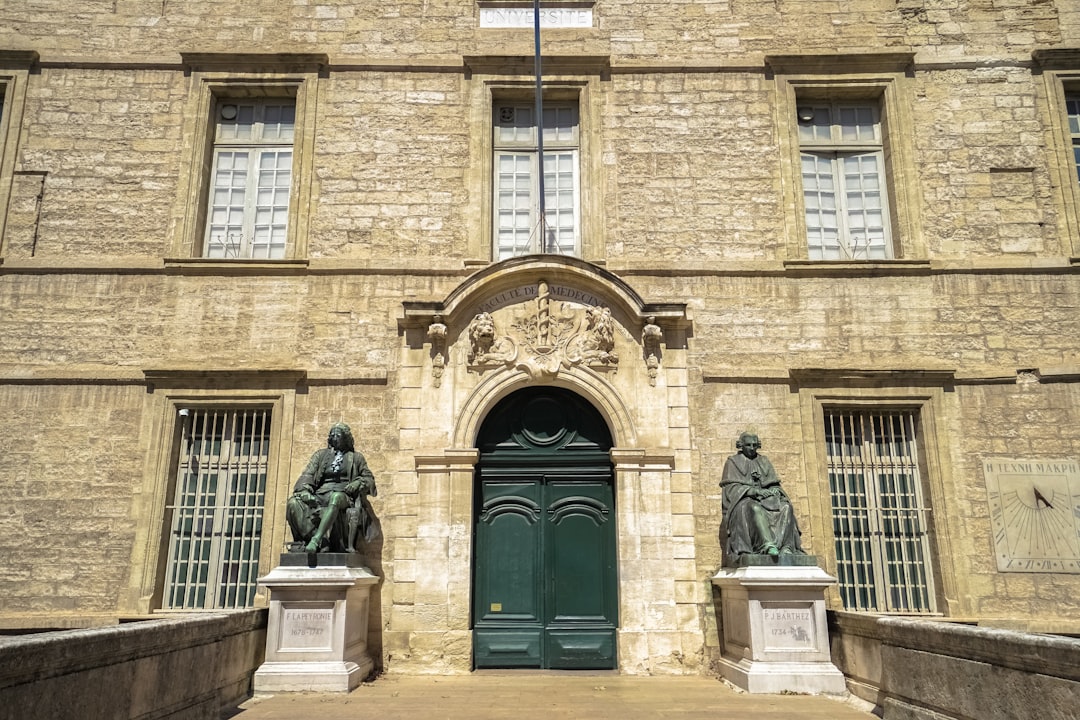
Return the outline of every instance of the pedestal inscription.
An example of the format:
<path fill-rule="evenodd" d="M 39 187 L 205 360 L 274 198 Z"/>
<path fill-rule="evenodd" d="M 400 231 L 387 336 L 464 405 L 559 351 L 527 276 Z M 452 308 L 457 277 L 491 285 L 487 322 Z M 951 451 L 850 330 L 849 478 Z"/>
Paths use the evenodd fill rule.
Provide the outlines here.
<path fill-rule="evenodd" d="M 772 650 L 813 649 L 815 633 L 813 611 L 809 605 L 803 608 L 777 603 L 768 603 L 762 602 L 762 619 L 766 648 Z"/>
<path fill-rule="evenodd" d="M 281 628 L 280 651 L 287 651 L 292 649 L 307 650 L 330 650 L 333 627 L 333 605 L 326 605 L 322 607 L 283 607 Z"/>

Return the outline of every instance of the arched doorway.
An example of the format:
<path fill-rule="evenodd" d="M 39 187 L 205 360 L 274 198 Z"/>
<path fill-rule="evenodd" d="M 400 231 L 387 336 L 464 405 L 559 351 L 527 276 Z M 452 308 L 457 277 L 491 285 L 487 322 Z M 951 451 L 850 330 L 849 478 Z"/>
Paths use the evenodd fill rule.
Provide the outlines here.
<path fill-rule="evenodd" d="M 567 669 L 616 668 L 615 632 L 618 620 L 615 504 L 610 432 L 598 410 L 568 390 L 552 387 L 532 387 L 513 393 L 492 410 L 479 429 L 477 444 L 480 454 L 475 476 L 473 602 L 474 667 L 518 667 Z"/>

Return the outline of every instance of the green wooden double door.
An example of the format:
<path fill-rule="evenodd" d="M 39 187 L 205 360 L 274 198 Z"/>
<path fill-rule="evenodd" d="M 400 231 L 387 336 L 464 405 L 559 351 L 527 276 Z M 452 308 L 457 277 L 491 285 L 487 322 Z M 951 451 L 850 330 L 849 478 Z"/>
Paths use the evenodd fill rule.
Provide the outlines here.
<path fill-rule="evenodd" d="M 610 433 L 596 410 L 572 393 L 554 388 L 532 388 L 512 395 L 490 414 L 477 441 L 481 452 L 475 495 L 473 601 L 475 667 L 578 669 L 616 668 L 617 587 L 616 526 Z"/>

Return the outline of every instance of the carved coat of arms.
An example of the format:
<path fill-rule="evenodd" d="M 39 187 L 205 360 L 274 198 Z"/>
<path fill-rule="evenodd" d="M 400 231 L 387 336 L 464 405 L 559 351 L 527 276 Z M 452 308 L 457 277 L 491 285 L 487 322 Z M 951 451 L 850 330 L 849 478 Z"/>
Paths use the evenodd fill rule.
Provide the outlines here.
<path fill-rule="evenodd" d="M 499 334 L 492 316 L 486 312 L 477 313 L 468 326 L 469 366 L 478 369 L 501 365 L 520 368 L 535 377 L 552 377 L 562 369 L 582 364 L 598 369 L 614 369 L 620 360 L 614 350 L 615 338 L 615 325 L 610 308 L 600 305 L 577 307 L 565 302 L 553 301 L 548 284 L 542 280 L 538 285 L 535 301 L 526 313 L 510 321 L 512 334 Z"/>

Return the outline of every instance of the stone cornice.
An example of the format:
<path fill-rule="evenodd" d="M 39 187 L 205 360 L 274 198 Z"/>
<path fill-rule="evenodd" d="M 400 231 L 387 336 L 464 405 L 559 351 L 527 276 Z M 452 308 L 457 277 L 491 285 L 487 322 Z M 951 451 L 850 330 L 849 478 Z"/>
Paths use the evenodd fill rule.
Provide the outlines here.
<path fill-rule="evenodd" d="M 326 54 L 308 53 L 226 53 L 204 52 L 180 52 L 181 60 L 184 67 L 190 71 L 238 71 L 255 72 L 264 71 L 277 72 L 298 71 L 313 72 L 325 69 L 329 62 L 329 58 Z"/>
<path fill-rule="evenodd" d="M 187 367 L 146 369 L 117 367 L 105 365 L 97 366 L 82 365 L 76 366 L 37 368 L 17 366 L 0 370 L 0 385 L 135 385 L 152 387 L 212 387 L 289 388 L 301 386 L 338 385 L 387 385 L 389 373 L 384 369 L 354 369 L 346 371 L 307 370 L 299 368 L 221 368 Z"/>
<path fill-rule="evenodd" d="M 743 54 L 738 56 L 690 57 L 661 60 L 645 55 L 611 55 L 607 42 L 594 38 L 582 40 L 587 53 L 544 56 L 545 72 L 572 74 L 716 74 L 720 73 L 797 75 L 891 73 L 1003 67 L 1032 67 L 1049 70 L 1080 70 L 1080 51 L 1068 48 L 1037 50 L 1029 57 L 959 56 L 954 58 L 922 57 L 908 53 L 875 53 L 784 55 Z M 531 43 L 501 43 L 492 55 L 460 55 L 452 54 L 396 56 L 303 54 L 251 53 L 167 53 L 120 59 L 104 59 L 100 56 L 48 51 L 43 58 L 35 51 L 0 51 L 0 67 L 63 67 L 92 69 L 159 70 L 254 73 L 310 72 L 481 73 L 497 75 L 532 75 L 533 55 L 526 52 Z"/>
<path fill-rule="evenodd" d="M 465 67 L 469 72 L 487 75 L 532 75 L 535 71 L 535 60 L 533 55 L 469 55 L 461 57 Z M 573 74 L 595 74 L 604 75 L 611 71 L 611 59 L 609 55 L 583 55 L 543 55 L 543 69 L 545 76 Z"/>
<path fill-rule="evenodd" d="M 39 52 L 31 50 L 0 50 L 0 68 L 27 68 L 39 62 Z"/>
<path fill-rule="evenodd" d="M 86 275 L 156 274 L 201 276 L 272 275 L 401 275 L 463 277 L 483 272 L 498 263 L 478 260 L 425 258 L 425 267 L 417 268 L 412 258 L 373 260 L 349 258 L 307 258 L 276 260 L 263 260 L 188 258 L 91 257 L 74 261 L 57 258 L 9 258 L 0 258 L 0 274 L 57 275 L 79 274 Z M 932 260 L 905 259 L 872 261 L 746 260 L 702 262 L 672 262 L 621 260 L 590 264 L 612 276 L 679 277 L 876 277 L 961 274 L 1074 274 L 1080 271 L 1080 257 L 993 257 Z"/>
<path fill-rule="evenodd" d="M 915 54 L 908 52 L 883 52 L 881 53 L 834 53 L 787 55 L 766 55 L 764 60 L 766 68 L 772 73 L 781 74 L 862 73 L 883 72 L 900 73 L 912 70 L 915 63 Z"/>
<path fill-rule="evenodd" d="M 305 382 L 307 375 L 307 370 L 288 368 L 211 368 L 199 367 L 158 368 L 142 370 L 146 384 L 152 390 L 159 388 L 211 388 L 286 389 L 293 388 Z"/>
<path fill-rule="evenodd" d="M 618 470 L 644 471 L 673 471 L 676 464 L 674 454 L 668 449 L 628 448 L 616 448 L 611 449 L 610 453 L 612 461 L 616 466 Z"/>
<path fill-rule="evenodd" d="M 1033 59 L 1042 69 L 1067 69 L 1080 70 L 1080 47 L 1056 47 L 1035 50 L 1032 54 Z"/>
<path fill-rule="evenodd" d="M 1042 383 L 1070 383 L 1080 380 L 1080 365 L 1056 365 L 1037 368 L 983 368 L 965 369 L 920 367 L 902 368 L 776 368 L 703 367 L 700 372 L 704 383 L 728 383 L 789 384 L 796 387 L 948 387 L 959 385 L 1013 385 L 1026 380 Z"/>

